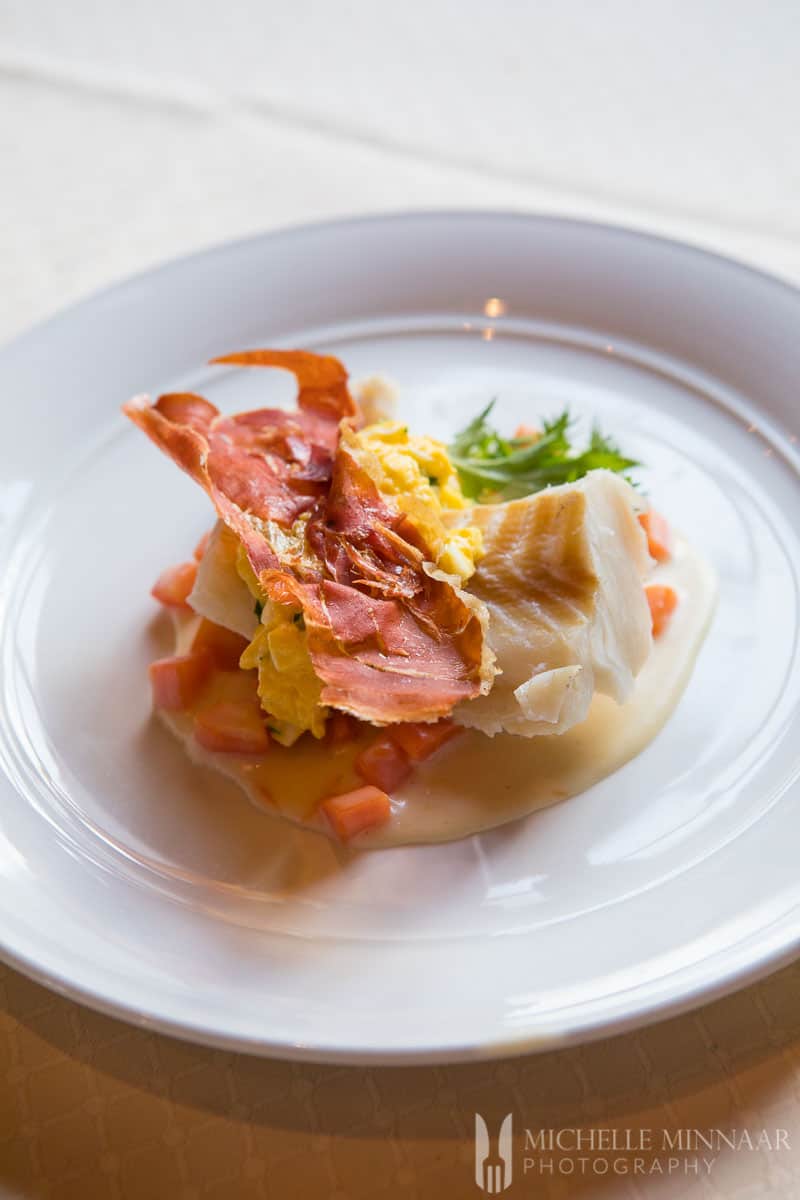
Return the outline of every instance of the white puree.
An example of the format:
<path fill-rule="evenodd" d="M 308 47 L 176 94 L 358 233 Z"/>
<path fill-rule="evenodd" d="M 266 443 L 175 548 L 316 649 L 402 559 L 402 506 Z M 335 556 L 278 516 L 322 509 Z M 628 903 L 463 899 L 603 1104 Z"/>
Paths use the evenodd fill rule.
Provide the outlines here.
<path fill-rule="evenodd" d="M 401 794 L 391 824 L 365 838 L 363 844 L 377 846 L 450 840 L 497 826 L 586 790 L 638 754 L 658 734 L 682 696 L 713 613 L 716 597 L 716 580 L 709 566 L 683 541 L 677 539 L 672 560 L 657 567 L 647 582 L 670 584 L 679 594 L 679 603 L 666 629 L 653 644 L 652 652 L 637 678 L 633 697 L 622 707 L 606 696 L 595 695 L 587 719 L 561 735 L 526 738 L 504 734 L 492 738 L 469 730 L 418 771 Z"/>
<path fill-rule="evenodd" d="M 448 841 L 492 828 L 586 790 L 639 753 L 658 734 L 682 695 L 712 616 L 717 586 L 711 569 L 684 541 L 677 539 L 671 560 L 655 569 L 647 583 L 667 583 L 678 591 L 679 603 L 665 632 L 654 642 L 652 652 L 637 679 L 633 698 L 623 706 L 604 696 L 595 696 L 587 719 L 562 735 L 526 738 L 502 733 L 492 738 L 469 729 L 418 768 L 393 799 L 393 817 L 386 825 L 357 839 L 360 849 Z M 351 749 L 335 753 L 323 744 L 305 740 L 288 754 L 276 746 L 259 762 L 210 753 L 197 746 L 190 734 L 191 720 L 179 714 L 160 714 L 197 762 L 215 767 L 239 783 L 258 807 L 309 826 L 327 830 L 326 822 L 313 811 L 321 780 L 336 775 L 337 791 L 360 785 L 350 766 Z M 185 646 L 193 621 L 178 631 L 178 653 Z M 272 803 L 264 804 L 263 787 L 272 794 Z"/>

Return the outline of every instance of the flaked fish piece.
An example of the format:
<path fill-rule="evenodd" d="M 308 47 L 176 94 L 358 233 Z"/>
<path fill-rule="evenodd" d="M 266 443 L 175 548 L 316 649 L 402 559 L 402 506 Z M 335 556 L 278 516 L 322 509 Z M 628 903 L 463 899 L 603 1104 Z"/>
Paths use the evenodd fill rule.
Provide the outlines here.
<path fill-rule="evenodd" d="M 609 471 L 597 470 L 578 481 L 500 505 L 477 505 L 459 518 L 483 529 L 485 554 L 467 588 L 489 611 L 488 639 L 500 670 L 489 693 L 458 705 L 453 716 L 460 723 L 491 735 L 503 731 L 524 736 L 562 733 L 586 718 L 594 692 L 602 692 L 623 704 L 631 695 L 635 678 L 651 651 L 651 621 L 642 581 L 653 567 L 645 536 L 636 516 L 637 495 L 630 485 Z"/>

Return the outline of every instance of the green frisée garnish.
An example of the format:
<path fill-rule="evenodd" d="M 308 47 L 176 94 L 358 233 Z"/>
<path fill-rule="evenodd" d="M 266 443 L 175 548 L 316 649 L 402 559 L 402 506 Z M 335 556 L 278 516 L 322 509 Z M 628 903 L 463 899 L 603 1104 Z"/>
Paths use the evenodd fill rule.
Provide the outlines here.
<path fill-rule="evenodd" d="M 552 421 L 543 421 L 541 432 L 535 436 L 504 438 L 486 421 L 494 405 L 494 399 L 449 445 L 449 455 L 458 472 L 463 493 L 470 499 L 498 498 L 508 500 L 525 496 L 550 486 L 573 482 L 595 469 L 603 468 L 624 475 L 641 464 L 624 456 L 612 441 L 593 427 L 588 447 L 578 452 L 572 443 L 570 433 L 572 419 L 567 409 Z"/>

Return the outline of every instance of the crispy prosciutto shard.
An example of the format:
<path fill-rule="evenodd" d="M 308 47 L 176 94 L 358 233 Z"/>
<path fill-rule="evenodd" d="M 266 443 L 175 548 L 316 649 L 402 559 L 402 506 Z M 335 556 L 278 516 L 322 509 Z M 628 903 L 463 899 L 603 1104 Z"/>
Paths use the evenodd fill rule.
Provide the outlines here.
<path fill-rule="evenodd" d="M 299 388 L 297 400 L 299 408 L 308 416 L 315 413 L 320 421 L 320 432 L 330 437 L 332 425 L 345 417 L 358 416 L 358 409 L 350 394 L 347 384 L 348 375 L 340 361 L 332 356 L 325 356 L 306 351 L 252 350 L 221 356 L 211 360 L 212 364 L 261 367 L 274 367 L 288 370 L 294 374 Z M 329 444 L 331 449 L 335 449 L 336 439 L 334 435 Z"/>
<path fill-rule="evenodd" d="M 284 367 L 295 374 L 299 386 L 297 411 L 264 409 L 225 418 L 204 398 L 186 393 L 163 396 L 152 406 L 136 399 L 124 407 L 125 413 L 206 490 L 223 522 L 240 538 L 261 587 L 273 602 L 298 606 L 304 614 L 309 655 L 322 685 L 321 702 L 377 723 L 435 720 L 450 713 L 457 702 L 474 698 L 489 689 L 493 673 L 484 634 L 484 606 L 431 566 L 432 556 L 409 519 L 383 497 L 352 449 L 350 426 L 359 416 L 348 390 L 346 371 L 336 359 L 300 352 L 254 351 L 214 360 L 225 364 Z M 287 531 L 293 531 L 293 553 L 286 554 Z M 303 553 L 297 554 L 297 536 L 303 539 Z"/>
<path fill-rule="evenodd" d="M 326 578 L 318 584 L 301 583 L 284 575 L 279 585 L 282 601 L 302 606 L 308 638 L 308 649 L 316 673 L 323 682 L 321 702 L 379 725 L 405 721 L 434 721 L 450 713 L 457 702 L 473 698 L 482 692 L 483 629 L 481 617 L 466 603 L 463 627 L 443 629 L 435 636 L 421 626 L 401 599 L 380 600 Z"/>
<path fill-rule="evenodd" d="M 234 355 L 215 361 L 246 365 L 273 366 L 292 371 L 298 382 L 297 409 L 291 412 L 279 409 L 261 409 L 225 418 L 207 399 L 190 393 L 164 394 L 153 406 L 136 399 L 123 406 L 126 414 L 207 491 L 223 521 L 242 539 L 254 570 L 279 567 L 279 560 L 262 530 L 266 521 L 286 526 L 313 507 L 328 487 L 341 419 L 355 417 L 358 410 L 347 389 L 347 374 L 337 359 L 293 351 L 259 351 Z"/>
<path fill-rule="evenodd" d="M 308 539 L 326 568 L 326 577 L 317 590 L 317 605 L 299 593 L 309 632 L 309 649 L 318 674 L 323 681 L 322 702 L 376 722 L 433 719 L 450 712 L 456 702 L 473 698 L 488 690 L 493 674 L 485 637 L 485 614 L 482 605 L 429 565 L 432 555 L 410 520 L 385 498 L 359 460 L 352 433 L 344 426 L 336 456 L 331 488 L 325 507 L 309 521 Z"/>
<path fill-rule="evenodd" d="M 352 432 L 345 428 L 341 433 L 330 489 L 323 516 L 310 522 L 309 538 L 333 579 L 345 585 L 358 588 L 368 594 L 412 599 L 424 590 L 426 577 L 421 564 L 433 556 L 413 523 L 382 494 L 364 464 Z"/>

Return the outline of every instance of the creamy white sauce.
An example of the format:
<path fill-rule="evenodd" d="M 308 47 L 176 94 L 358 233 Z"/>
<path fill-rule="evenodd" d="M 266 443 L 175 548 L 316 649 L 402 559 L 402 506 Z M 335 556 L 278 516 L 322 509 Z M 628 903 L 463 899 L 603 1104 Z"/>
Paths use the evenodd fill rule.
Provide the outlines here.
<path fill-rule="evenodd" d="M 669 584 L 679 593 L 679 603 L 664 633 L 654 642 L 650 656 L 638 676 L 631 700 L 621 707 L 605 696 L 595 695 L 587 720 L 560 735 L 524 738 L 502 733 L 492 738 L 476 731 L 466 731 L 416 771 L 392 800 L 391 822 L 351 843 L 363 849 L 452 840 L 498 826 L 588 789 L 638 754 L 659 732 L 683 693 L 713 613 L 717 586 L 711 568 L 683 540 L 677 539 L 672 560 L 657 567 L 647 582 Z M 334 752 L 324 744 L 306 739 L 291 751 L 275 746 L 263 759 L 249 760 L 204 751 L 191 736 L 191 716 L 161 713 L 162 719 L 183 743 L 193 759 L 222 772 L 240 784 L 261 810 L 328 833 L 326 821 L 313 811 L 320 796 L 362 785 L 351 768 L 358 747 L 345 747 Z M 178 622 L 176 653 L 184 652 L 194 633 L 196 618 Z"/>
<path fill-rule="evenodd" d="M 373 846 L 451 840 L 500 825 L 588 789 L 638 754 L 658 733 L 674 709 L 687 684 L 714 610 L 717 582 L 708 564 L 682 540 L 676 540 L 674 555 L 668 563 L 658 566 L 646 582 L 669 584 L 679 593 L 679 604 L 637 678 L 632 698 L 622 707 L 606 696 L 595 695 L 587 720 L 560 735 L 525 738 L 504 734 L 491 738 L 469 730 L 416 772 L 411 783 L 400 792 L 391 824 L 364 837 L 362 844 Z"/>

